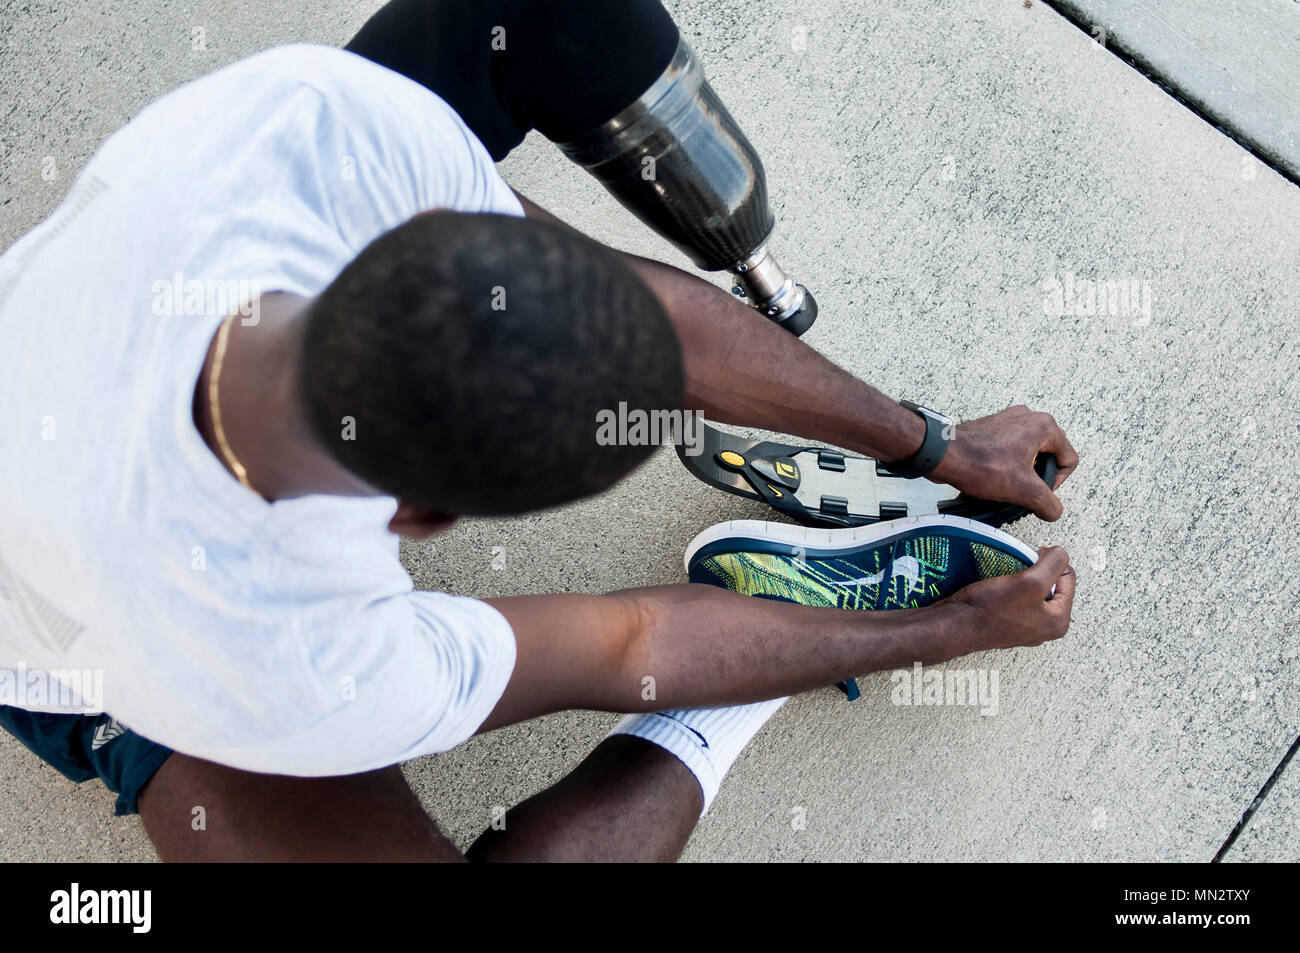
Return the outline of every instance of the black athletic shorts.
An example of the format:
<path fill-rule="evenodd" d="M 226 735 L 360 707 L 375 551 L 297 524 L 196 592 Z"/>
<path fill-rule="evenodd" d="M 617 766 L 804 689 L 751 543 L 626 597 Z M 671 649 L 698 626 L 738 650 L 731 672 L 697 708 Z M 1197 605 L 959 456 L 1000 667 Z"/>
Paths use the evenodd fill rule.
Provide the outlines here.
<path fill-rule="evenodd" d="M 98 778 L 117 796 L 115 813 L 120 816 L 138 813 L 137 801 L 140 791 L 172 751 L 131 731 L 107 714 L 95 715 L 33 712 L 10 706 L 0 706 L 0 725 L 42 759 L 71 780 L 78 783 Z"/>

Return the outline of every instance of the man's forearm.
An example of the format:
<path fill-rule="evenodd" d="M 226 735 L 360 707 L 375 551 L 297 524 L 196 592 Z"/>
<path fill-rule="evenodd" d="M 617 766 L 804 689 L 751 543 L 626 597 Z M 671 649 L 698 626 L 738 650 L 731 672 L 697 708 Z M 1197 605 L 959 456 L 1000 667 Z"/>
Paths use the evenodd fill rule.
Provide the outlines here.
<path fill-rule="evenodd" d="M 670 265 L 622 252 L 617 252 L 642 278 L 664 305 L 681 343 L 686 376 L 685 405 L 715 421 L 788 433 L 851 449 L 885 461 L 908 458 L 922 446 L 926 426 L 919 417 L 839 367 L 731 295 L 700 278 Z M 566 223 L 516 191 L 527 215 L 571 229 Z"/>
<path fill-rule="evenodd" d="M 686 405 L 712 420 L 782 432 L 845 447 L 885 461 L 907 458 L 918 450 L 925 436 L 925 424 L 918 416 L 839 367 L 801 341 L 732 296 L 704 280 L 666 264 L 627 254 L 625 258 L 664 304 L 681 342 L 686 374 Z"/>
<path fill-rule="evenodd" d="M 806 606 L 751 597 L 704 585 L 690 584 L 624 591 L 604 596 L 550 595 L 488 600 L 506 617 L 516 637 L 516 665 L 506 690 L 482 731 L 562 709 L 589 708 L 624 712 L 732 705 L 783 696 L 874 671 L 946 661 L 975 651 L 1033 645 L 1063 636 L 1068 629 L 1076 579 L 1065 550 L 1047 546 L 1033 566 L 1018 573 L 983 580 L 923 609 L 860 611 Z"/>
<path fill-rule="evenodd" d="M 618 703 L 628 688 L 639 692 L 651 677 L 659 698 L 641 703 L 645 709 L 745 703 L 819 688 L 850 677 L 911 665 L 916 660 L 931 665 L 970 651 L 970 628 L 956 621 L 963 611 L 951 605 L 885 612 L 865 612 L 773 602 L 700 585 L 680 585 L 638 590 L 629 594 L 639 602 L 644 621 L 640 637 L 623 669 L 634 684 L 616 687 Z"/>
<path fill-rule="evenodd" d="M 744 703 L 800 692 L 873 671 L 944 661 L 975 649 L 973 630 L 958 607 L 943 603 L 923 609 L 859 612 L 761 600 L 708 586 L 684 584 L 618 592 L 605 596 L 561 595 L 523 596 L 489 601 L 507 618 L 516 634 L 517 666 L 504 696 L 482 730 L 488 730 L 555 711 L 578 708 L 625 712 Z"/>

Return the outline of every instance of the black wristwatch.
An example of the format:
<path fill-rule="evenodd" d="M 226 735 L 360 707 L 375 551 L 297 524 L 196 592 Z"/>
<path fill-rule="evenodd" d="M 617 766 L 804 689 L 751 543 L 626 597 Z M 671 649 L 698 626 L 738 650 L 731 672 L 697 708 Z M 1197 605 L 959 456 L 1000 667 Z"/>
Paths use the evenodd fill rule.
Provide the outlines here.
<path fill-rule="evenodd" d="M 899 403 L 926 421 L 926 434 L 920 449 L 909 458 L 896 462 L 888 462 L 883 464 L 891 473 L 908 478 L 924 477 L 933 471 L 941 462 L 953 433 L 953 419 L 909 400 L 904 400 Z"/>

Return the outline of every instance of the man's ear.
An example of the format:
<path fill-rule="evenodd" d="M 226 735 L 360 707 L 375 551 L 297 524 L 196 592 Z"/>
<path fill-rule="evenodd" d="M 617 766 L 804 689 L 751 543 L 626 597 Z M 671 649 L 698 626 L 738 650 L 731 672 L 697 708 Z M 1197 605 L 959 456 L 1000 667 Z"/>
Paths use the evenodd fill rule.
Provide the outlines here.
<path fill-rule="evenodd" d="M 422 540 L 448 529 L 455 523 L 457 518 L 431 508 L 399 501 L 398 509 L 388 524 L 393 533 L 411 539 Z"/>

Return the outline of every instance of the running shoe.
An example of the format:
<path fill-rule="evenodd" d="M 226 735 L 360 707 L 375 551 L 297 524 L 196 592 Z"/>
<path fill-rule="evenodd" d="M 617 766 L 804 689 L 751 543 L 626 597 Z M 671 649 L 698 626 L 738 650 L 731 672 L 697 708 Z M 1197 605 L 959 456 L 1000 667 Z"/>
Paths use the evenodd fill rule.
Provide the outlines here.
<path fill-rule="evenodd" d="M 809 605 L 861 610 L 881 610 L 925 607 L 978 580 L 1016 573 L 1036 562 L 1037 552 L 1004 532 L 974 520 L 947 515 L 928 515 L 841 529 L 820 529 L 775 522 L 742 520 L 720 523 L 698 534 L 686 548 L 685 563 L 690 582 L 712 585 L 756 597 Z M 851 700 L 859 696 L 855 680 L 838 684 Z"/>

